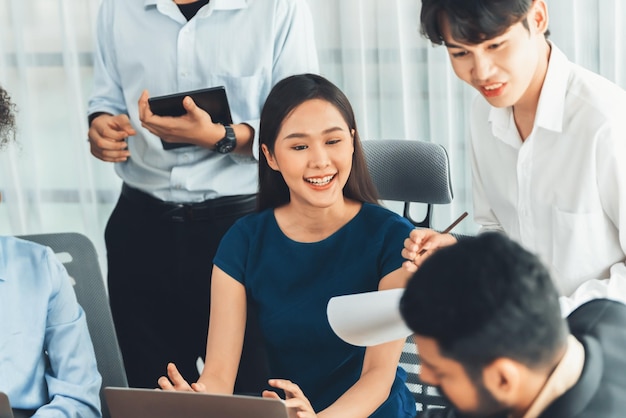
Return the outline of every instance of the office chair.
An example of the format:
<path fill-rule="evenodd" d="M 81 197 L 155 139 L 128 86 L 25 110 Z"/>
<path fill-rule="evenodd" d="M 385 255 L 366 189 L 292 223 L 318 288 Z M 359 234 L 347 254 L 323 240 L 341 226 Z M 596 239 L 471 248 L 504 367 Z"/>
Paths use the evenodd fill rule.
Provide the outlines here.
<path fill-rule="evenodd" d="M 423 141 L 409 140 L 369 140 L 362 143 L 368 168 L 381 200 L 404 202 L 403 216 L 417 227 L 431 228 L 433 204 L 449 204 L 453 198 L 448 155 L 444 147 L 438 144 Z M 409 337 L 404 345 L 399 364 L 407 373 L 407 386 L 415 399 L 417 412 L 430 408 L 447 406 L 447 403 L 434 387 L 422 383 L 419 379 L 419 360 L 413 338 Z M 426 204 L 426 214 L 422 220 L 414 220 L 410 214 L 410 206 L 412 202 Z"/>
<path fill-rule="evenodd" d="M 444 147 L 438 144 L 423 141 L 409 140 L 367 140 L 362 142 L 368 168 L 379 194 L 380 200 L 399 201 L 404 203 L 403 215 L 417 227 L 431 228 L 433 204 L 443 204 L 450 203 L 453 197 L 448 156 Z M 410 216 L 410 206 L 411 202 L 427 204 L 426 214 L 424 219 L 417 221 Z"/>
<path fill-rule="evenodd" d="M 51 233 L 53 234 L 27 235 L 18 238 L 35 242 L 51 248 L 63 263 L 74 283 L 74 288 L 78 301 L 85 311 L 87 323 L 94 348 L 99 372 L 102 376 L 102 387 L 100 393 L 103 417 L 110 418 L 110 416 L 102 388 L 107 386 L 128 387 L 120 349 L 118 345 L 107 295 L 98 262 L 96 250 L 92 243 L 86 236 L 76 233 Z"/>
<path fill-rule="evenodd" d="M 420 364 L 416 346 L 411 335 L 406 341 L 402 351 L 399 364 L 406 371 L 407 375 L 406 385 L 412 394 L 415 400 L 417 413 L 433 408 L 444 408 L 450 406 L 449 402 L 443 398 L 435 387 L 423 383 L 419 380 Z"/>

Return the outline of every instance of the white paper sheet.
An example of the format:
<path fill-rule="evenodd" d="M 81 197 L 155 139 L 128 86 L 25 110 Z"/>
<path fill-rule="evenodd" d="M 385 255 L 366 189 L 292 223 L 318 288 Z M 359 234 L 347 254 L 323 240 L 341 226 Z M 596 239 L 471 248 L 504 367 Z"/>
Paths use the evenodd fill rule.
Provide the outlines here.
<path fill-rule="evenodd" d="M 405 324 L 399 312 L 399 301 L 405 289 L 393 289 L 341 296 L 331 298 L 327 307 L 327 316 L 332 329 L 341 339 L 353 345 L 360 346 L 370 346 L 408 337 L 412 332 Z"/>

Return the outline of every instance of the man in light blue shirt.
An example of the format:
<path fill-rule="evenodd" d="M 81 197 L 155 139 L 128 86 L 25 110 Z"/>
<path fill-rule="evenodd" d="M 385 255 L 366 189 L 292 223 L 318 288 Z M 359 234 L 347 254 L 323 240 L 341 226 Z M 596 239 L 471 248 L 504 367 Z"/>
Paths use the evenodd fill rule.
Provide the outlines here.
<path fill-rule="evenodd" d="M 261 108 L 272 86 L 288 75 L 319 72 L 311 15 L 306 0 L 102 0 L 98 20 L 93 92 L 88 107 L 90 125 L 89 138 L 92 155 L 102 160 L 115 163 L 115 171 L 124 182 L 120 199 L 109 220 L 105 234 L 108 260 L 108 285 L 112 311 L 130 387 L 155 387 L 168 362 L 175 362 L 183 374 L 193 381 L 199 376 L 196 361 L 205 355 L 210 296 L 210 281 L 213 256 L 223 234 L 238 218 L 255 210 L 257 185 L 257 149 L 255 145 Z M 189 98 L 183 102 L 187 113 L 180 117 L 159 117 L 150 112 L 147 98 L 216 86 L 225 86 L 234 124 L 225 126 L 215 122 Z M 260 392 L 267 384 L 261 341 L 251 316 L 235 392 Z M 164 149 L 164 144 L 183 145 L 173 149 Z"/>
<path fill-rule="evenodd" d="M 6 392 L 13 407 L 35 417 L 78 417 L 85 418 L 101 416 L 99 393 L 101 382 L 83 310 L 78 304 L 67 272 L 50 249 L 40 245 L 10 237 L 0 236 L 0 391 Z M 14 127 L 13 107 L 5 90 L 0 87 L 0 148 L 8 143 L 13 137 Z"/>

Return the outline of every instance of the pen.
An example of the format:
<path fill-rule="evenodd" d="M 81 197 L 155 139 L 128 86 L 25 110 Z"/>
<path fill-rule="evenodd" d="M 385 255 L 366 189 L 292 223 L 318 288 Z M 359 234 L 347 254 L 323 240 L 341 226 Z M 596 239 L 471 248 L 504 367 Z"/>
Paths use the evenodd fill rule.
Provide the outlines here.
<path fill-rule="evenodd" d="M 442 234 L 446 234 L 448 233 L 459 223 L 468 215 L 468 212 L 465 212 L 462 214 L 451 224 L 443 231 L 442 230 Z M 427 250 L 428 249 L 423 249 L 418 253 L 418 257 L 424 254 Z"/>

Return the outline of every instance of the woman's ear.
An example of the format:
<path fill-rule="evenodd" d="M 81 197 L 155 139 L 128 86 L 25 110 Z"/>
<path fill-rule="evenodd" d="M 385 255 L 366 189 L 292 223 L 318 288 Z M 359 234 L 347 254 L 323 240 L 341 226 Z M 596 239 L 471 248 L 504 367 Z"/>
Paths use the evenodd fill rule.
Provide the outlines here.
<path fill-rule="evenodd" d="M 270 167 L 271 168 L 276 171 L 280 171 L 279 167 L 273 155 L 270 151 L 266 144 L 261 144 L 261 149 Z"/>

